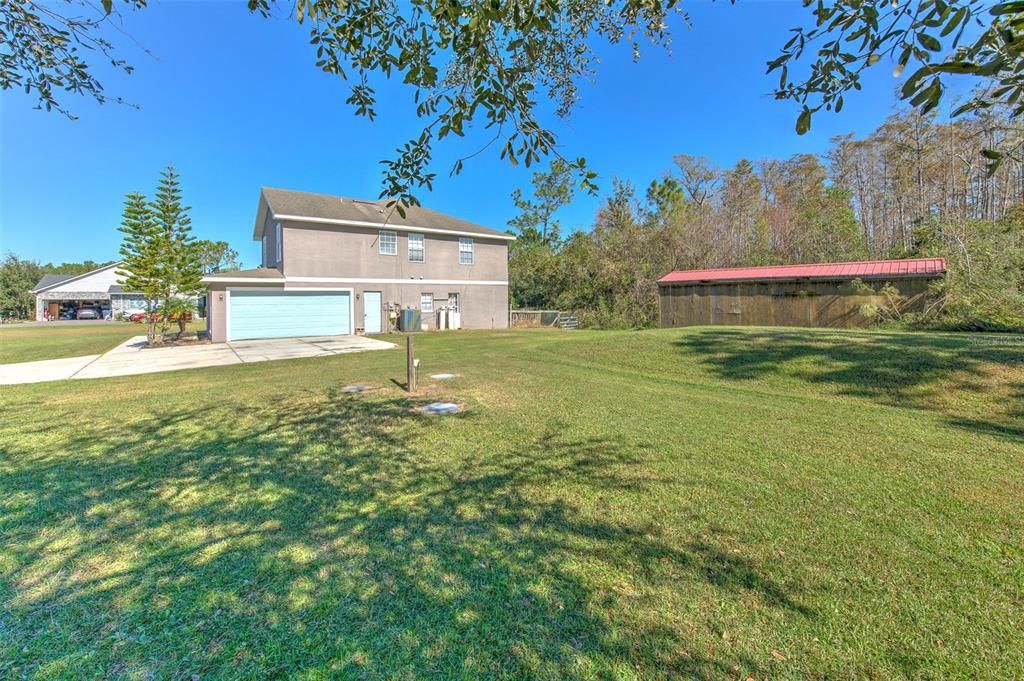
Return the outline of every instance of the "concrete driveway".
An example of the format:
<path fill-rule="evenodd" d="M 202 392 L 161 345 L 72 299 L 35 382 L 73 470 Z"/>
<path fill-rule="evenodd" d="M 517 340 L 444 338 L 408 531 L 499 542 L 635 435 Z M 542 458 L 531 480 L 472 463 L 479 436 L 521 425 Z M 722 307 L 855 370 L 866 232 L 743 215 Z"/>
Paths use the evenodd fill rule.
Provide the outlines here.
<path fill-rule="evenodd" d="M 138 336 L 128 340 L 104 354 L 12 364 L 0 365 L 0 384 L 19 384 L 71 379 L 84 379 L 143 374 L 215 366 L 298 358 L 324 356 L 394 348 L 395 344 L 357 336 L 336 336 L 239 341 L 229 343 L 145 349 L 145 336 Z"/>

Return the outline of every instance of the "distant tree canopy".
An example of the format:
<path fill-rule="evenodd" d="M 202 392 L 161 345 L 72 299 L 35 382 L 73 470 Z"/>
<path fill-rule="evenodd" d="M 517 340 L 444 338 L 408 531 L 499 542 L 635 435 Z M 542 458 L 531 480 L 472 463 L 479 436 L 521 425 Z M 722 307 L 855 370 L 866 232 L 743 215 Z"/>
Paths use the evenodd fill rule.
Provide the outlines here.
<path fill-rule="evenodd" d="M 111 264 L 117 261 L 112 260 L 99 262 L 96 261 L 86 260 L 82 262 L 66 262 L 56 265 L 52 263 L 48 263 L 40 266 L 45 274 L 64 274 L 69 275 L 82 274 Z"/>
<path fill-rule="evenodd" d="M 197 240 L 194 244 L 204 274 L 241 269 L 238 252 L 232 248 L 226 241 Z"/>
<path fill-rule="evenodd" d="M 38 263 L 20 258 L 9 252 L 0 263 L 0 314 L 17 318 L 30 318 L 35 305 L 35 298 L 29 291 L 35 286 L 46 272 Z"/>
<path fill-rule="evenodd" d="M 937 291 L 938 303 L 920 323 L 963 329 L 1024 329 L 1024 162 L 1010 159 L 992 174 L 981 151 L 994 142 L 1022 143 L 1024 125 L 990 112 L 940 125 L 933 114 L 910 112 L 895 115 L 866 138 L 838 137 L 824 158 L 802 153 L 785 160 L 739 161 L 733 168 L 719 169 L 708 159 L 684 155 L 675 156 L 675 169 L 651 183 L 643 196 L 630 184 L 616 181 L 590 232 L 574 232 L 563 240 L 512 246 L 510 253 L 510 283 L 514 307 L 579 311 L 587 323 L 599 326 L 651 326 L 657 321 L 657 279 L 671 270 L 882 258 L 942 256 L 949 260 L 950 273 Z M 530 213 L 524 210 L 515 220 L 520 227 Z M 534 179 L 534 187 L 548 187 L 546 179 Z"/>
<path fill-rule="evenodd" d="M 409 105 L 424 123 L 419 133 L 397 148 L 385 165 L 381 196 L 414 205 L 418 188 L 430 189 L 437 174 L 431 168 L 434 144 L 475 126 L 481 148 L 454 162 L 450 173 L 460 173 L 465 161 L 493 145 L 508 162 L 531 164 L 549 155 L 560 156 L 554 132 L 541 113 L 552 103 L 554 117 L 568 117 L 579 99 L 578 84 L 596 75 L 596 46 L 630 40 L 637 60 L 642 40 L 662 49 L 671 45 L 670 16 L 685 15 L 674 0 L 653 3 L 647 0 L 528 0 L 505 2 L 490 0 L 296 0 L 283 11 L 309 28 L 317 68 L 350 82 L 349 103 L 357 115 L 374 119 L 378 103 L 375 89 L 382 79 L 399 79 L 414 92 Z M 839 111 L 850 92 L 859 89 L 862 72 L 887 60 L 902 78 L 902 96 L 924 114 L 938 106 L 949 77 L 966 77 L 981 86 L 962 112 L 1009 105 L 1014 117 L 1022 111 L 1024 80 L 1024 0 L 901 0 L 886 2 L 804 0 L 812 25 L 798 28 L 767 69 L 780 75 L 775 97 L 794 100 L 803 105 L 795 126 L 801 134 L 810 128 L 812 115 L 821 109 Z M 86 57 L 99 58 L 128 73 L 133 67 L 118 57 L 106 25 L 116 0 L 67 0 L 59 5 L 33 0 L 11 0 L 0 3 L 0 88 L 20 88 L 37 97 L 39 107 L 72 115 L 61 91 L 81 94 L 102 102 L 121 99 L 108 96 Z M 594 189 L 594 175 L 583 158 L 563 159 L 583 188 Z M 268 17 L 279 5 L 271 0 L 248 0 L 248 9 Z M 1019 153 L 1018 147 L 987 150 L 992 159 Z M 122 0 L 117 6 L 143 11 L 147 0 Z M 805 55 L 813 55 L 809 71 L 798 77 Z"/>

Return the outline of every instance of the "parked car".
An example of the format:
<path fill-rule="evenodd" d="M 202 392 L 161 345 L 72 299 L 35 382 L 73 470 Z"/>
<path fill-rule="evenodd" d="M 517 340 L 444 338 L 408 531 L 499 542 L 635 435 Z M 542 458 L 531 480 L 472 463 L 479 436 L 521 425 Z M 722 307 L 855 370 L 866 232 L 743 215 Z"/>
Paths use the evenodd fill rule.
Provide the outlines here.
<path fill-rule="evenodd" d="M 85 320 L 89 319 L 93 320 L 97 320 L 101 318 L 100 313 L 95 308 L 89 307 L 82 307 L 78 309 L 75 318 L 79 320 Z"/>
<path fill-rule="evenodd" d="M 126 319 L 131 322 L 144 322 L 146 317 L 146 311 L 137 311 L 129 314 Z"/>

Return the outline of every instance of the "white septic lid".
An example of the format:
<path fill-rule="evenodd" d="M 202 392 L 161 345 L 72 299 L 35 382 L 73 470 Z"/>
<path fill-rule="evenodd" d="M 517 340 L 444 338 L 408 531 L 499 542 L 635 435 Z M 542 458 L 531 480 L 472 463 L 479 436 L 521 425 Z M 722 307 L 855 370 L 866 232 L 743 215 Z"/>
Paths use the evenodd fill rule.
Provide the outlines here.
<path fill-rule="evenodd" d="M 461 410 L 458 404 L 450 402 L 435 402 L 423 406 L 419 409 L 425 413 L 436 414 L 450 414 L 457 413 Z"/>

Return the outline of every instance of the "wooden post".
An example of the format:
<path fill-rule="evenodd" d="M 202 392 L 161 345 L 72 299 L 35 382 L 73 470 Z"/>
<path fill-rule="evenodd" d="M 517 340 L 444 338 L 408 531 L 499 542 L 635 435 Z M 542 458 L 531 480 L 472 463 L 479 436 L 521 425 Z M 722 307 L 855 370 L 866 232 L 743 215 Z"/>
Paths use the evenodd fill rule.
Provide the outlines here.
<path fill-rule="evenodd" d="M 407 392 L 416 392 L 416 368 L 414 364 L 414 342 L 412 333 L 407 333 Z"/>

